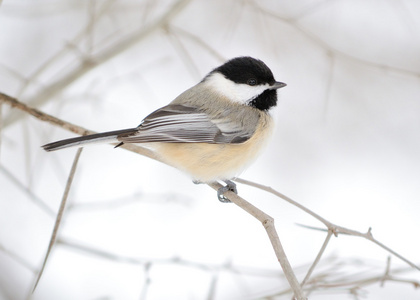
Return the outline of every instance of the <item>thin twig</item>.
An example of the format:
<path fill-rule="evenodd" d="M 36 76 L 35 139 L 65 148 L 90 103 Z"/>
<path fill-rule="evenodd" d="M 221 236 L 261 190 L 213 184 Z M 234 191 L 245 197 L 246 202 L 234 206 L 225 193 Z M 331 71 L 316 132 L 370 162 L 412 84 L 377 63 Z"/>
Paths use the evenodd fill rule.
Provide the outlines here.
<path fill-rule="evenodd" d="M 182 60 L 194 79 L 198 80 L 202 77 L 190 54 L 185 47 L 182 42 L 179 38 L 176 33 L 172 31 L 170 26 L 169 25 L 165 27 L 165 31 L 169 41 L 173 46 L 175 50 L 178 54 L 181 60 Z"/>
<path fill-rule="evenodd" d="M 19 263 L 19 264 L 27 269 L 33 273 L 36 274 L 37 271 L 35 267 L 30 264 L 26 259 L 11 251 L 6 248 L 2 245 L 0 243 L 0 251 L 2 252 L 13 259 L 15 261 Z"/>
<path fill-rule="evenodd" d="M 80 79 L 84 75 L 96 67 L 103 64 L 122 52 L 127 50 L 146 38 L 152 33 L 165 26 L 185 8 L 191 0 L 179 0 L 172 4 L 168 9 L 161 17 L 147 26 L 143 26 L 140 30 L 122 38 L 122 39 L 107 48 L 100 51 L 94 57 L 86 58 L 79 63 L 74 64 L 75 66 L 71 71 L 52 83 L 38 94 L 27 101 L 32 106 L 39 107 L 63 90 L 75 81 Z M 13 123 L 19 119 L 18 115 L 14 114 L 5 119 L 4 126 L 6 127 Z"/>
<path fill-rule="evenodd" d="M 319 252 L 318 253 L 316 258 L 312 264 L 306 275 L 301 284 L 302 288 L 303 288 L 305 284 L 312 274 L 315 268 L 319 262 L 328 244 L 333 233 L 331 230 L 328 230 L 328 232 L 323 244 Z"/>
<path fill-rule="evenodd" d="M 325 90 L 325 101 L 323 105 L 323 112 L 322 114 L 325 120 L 327 118 L 327 114 L 329 109 L 331 94 L 332 96 L 332 90 L 334 78 L 334 71 L 336 63 L 336 61 L 335 57 L 332 52 L 327 52 L 327 55 L 329 59 L 329 67 Z"/>
<path fill-rule="evenodd" d="M 259 10 L 263 13 L 268 17 L 284 22 L 290 26 L 294 28 L 307 38 L 312 41 L 326 51 L 332 54 L 341 58 L 356 62 L 361 64 L 384 70 L 388 70 L 405 75 L 418 77 L 420 74 L 419 72 L 383 64 L 372 62 L 355 56 L 342 51 L 337 48 L 335 48 L 326 42 L 321 38 L 309 30 L 299 23 L 297 19 L 284 17 L 278 14 L 275 11 L 264 8 L 256 1 L 251 2 L 255 9 Z"/>
<path fill-rule="evenodd" d="M 385 282 L 390 276 L 391 257 L 392 256 L 388 256 L 387 261 L 385 272 L 381 281 L 380 286 L 383 287 Z"/>
<path fill-rule="evenodd" d="M 40 280 L 46 265 L 48 258 L 53 247 L 56 241 L 57 236 L 59 228 L 64 212 L 65 207 L 68 197 L 70 190 L 71 185 L 74 177 L 78 162 L 80 156 L 83 148 L 79 148 L 75 156 L 73 163 L 67 182 L 61 202 L 57 215 L 55 223 L 48 248 L 41 268 L 39 272 L 32 292 L 34 292 Z"/>
<path fill-rule="evenodd" d="M 35 194 L 21 182 L 7 169 L 1 165 L 0 166 L 0 171 L 8 178 L 11 183 L 15 185 L 22 191 L 32 200 L 35 205 L 39 207 L 42 211 L 46 212 L 49 216 L 53 217 L 55 216 L 55 212 L 40 198 Z"/>
<path fill-rule="evenodd" d="M 393 250 L 383 244 L 375 239 L 374 240 L 370 227 L 366 233 L 362 233 L 358 231 L 339 226 L 332 223 L 323 218 L 309 209 L 300 204 L 270 187 L 246 180 L 238 178 L 234 181 L 244 184 L 255 187 L 275 195 L 295 206 L 309 214 L 320 221 L 336 236 L 339 234 L 345 234 L 355 236 L 362 237 L 374 243 L 400 259 L 415 269 L 420 270 L 420 266 L 418 266 Z"/>
<path fill-rule="evenodd" d="M 210 285 L 206 299 L 207 300 L 211 300 L 215 299 L 217 286 L 219 280 L 220 274 L 219 272 L 214 272 L 212 275 L 211 282 L 210 280 Z"/>
<path fill-rule="evenodd" d="M 183 29 L 172 24 L 171 25 L 171 31 L 172 31 L 178 34 L 187 38 L 201 47 L 205 50 L 207 51 L 220 62 L 222 63 L 222 62 L 226 61 L 226 58 L 222 55 L 215 49 L 208 44 L 203 40 L 195 35 Z"/>
<path fill-rule="evenodd" d="M 348 263 L 344 261 L 340 261 L 336 262 L 332 261 L 324 262 L 324 267 L 328 267 L 308 281 L 303 288 L 309 298 L 310 293 L 314 291 L 318 293 L 322 293 L 322 290 L 326 290 L 330 293 L 334 292 L 334 289 L 338 289 L 337 291 L 342 294 L 347 292 L 351 294 L 361 292 L 363 287 L 379 283 L 383 280 L 383 272 L 377 275 L 368 276 L 368 274 L 372 268 L 366 261 L 355 260 Z M 392 275 L 386 278 L 386 281 L 408 283 L 416 288 L 420 287 L 419 282 L 414 279 L 397 278 L 396 274 L 407 273 L 412 269 L 405 268 L 397 268 L 392 271 Z M 290 289 L 284 289 L 266 297 L 263 299 L 276 299 L 280 296 L 290 294 Z M 353 274 L 343 276 L 343 271 L 347 270 L 348 272 L 349 263 L 358 270 Z"/>
<path fill-rule="evenodd" d="M 24 78 L 18 74 L 14 76 L 22 77 L 20 79 L 24 81 L 23 85 L 20 88 L 17 93 L 17 97 L 20 98 L 29 86 L 31 84 L 35 83 L 39 81 L 38 79 L 40 76 L 42 74 L 52 66 L 68 52 L 68 47 L 64 47 L 57 52 L 53 55 L 43 64 L 38 67 L 32 74 L 27 77 L 29 78 Z M 85 38 L 86 32 L 88 32 L 90 28 L 94 26 L 94 19 L 89 19 L 85 29 L 84 28 L 74 37 L 72 41 L 68 42 L 72 45 L 76 45 L 81 42 Z M 108 1 L 101 1 L 101 9 L 98 9 L 96 16 L 97 20 L 103 16 L 107 11 L 114 1 L 110 0 Z"/>
<path fill-rule="evenodd" d="M 412 267 L 418 270 L 420 270 L 420 266 L 418 266 L 393 250 L 383 244 L 372 237 L 371 231 L 370 227 L 369 229 L 366 233 L 361 235 L 363 237 L 364 237 L 387 251 L 400 259 L 408 264 Z"/>
<path fill-rule="evenodd" d="M 284 279 L 283 272 L 271 269 L 264 269 L 244 267 L 228 265 L 226 264 L 206 264 L 194 261 L 187 260 L 176 256 L 168 258 L 146 258 L 127 256 L 110 252 L 66 238 L 61 236 L 56 240 L 56 245 L 60 245 L 62 247 L 66 247 L 74 251 L 81 252 L 88 255 L 118 263 L 144 266 L 148 264 L 159 265 L 164 265 L 173 264 L 209 272 L 217 272 L 226 271 L 234 274 L 238 274 L 247 276 L 266 277 L 272 278 L 272 277 Z"/>
<path fill-rule="evenodd" d="M 307 213 L 317 219 L 329 228 L 332 227 L 333 224 L 320 216 L 304 206 L 288 197 L 281 193 L 271 188 L 271 187 L 260 184 L 254 182 L 239 178 L 236 178 L 234 181 L 247 185 L 255 187 L 275 195 L 279 197 L 293 205 L 299 208 Z"/>
<path fill-rule="evenodd" d="M 144 279 L 141 292 L 140 295 L 139 300 L 147 300 L 147 295 L 151 281 L 150 274 L 150 270 L 152 266 L 152 263 L 149 262 L 144 265 Z"/>
<path fill-rule="evenodd" d="M 347 282 L 340 281 L 333 283 L 324 283 L 316 284 L 317 289 L 318 288 L 335 288 L 339 287 L 342 288 L 346 286 L 349 286 L 353 288 L 360 288 L 361 286 L 365 286 L 376 283 L 381 282 L 383 279 L 383 275 L 377 275 L 379 276 L 375 276 L 359 280 L 349 281 L 345 281 Z M 388 276 L 385 281 L 395 282 L 408 283 L 412 285 L 416 288 L 420 287 L 420 282 L 416 281 L 417 280 L 403 279 L 397 278 L 392 276 Z"/>

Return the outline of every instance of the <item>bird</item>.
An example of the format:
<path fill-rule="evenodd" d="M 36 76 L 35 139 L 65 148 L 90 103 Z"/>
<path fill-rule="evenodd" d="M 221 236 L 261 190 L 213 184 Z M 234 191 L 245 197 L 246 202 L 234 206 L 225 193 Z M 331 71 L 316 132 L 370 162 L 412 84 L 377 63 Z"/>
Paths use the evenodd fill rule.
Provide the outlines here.
<path fill-rule="evenodd" d="M 51 151 L 98 142 L 119 143 L 116 147 L 129 143 L 137 143 L 152 149 L 162 161 L 186 173 L 192 178 L 194 183 L 207 183 L 221 181 L 227 183 L 216 192 L 220 202 L 231 202 L 224 195 L 228 190 L 237 193 L 236 184 L 232 181 L 254 161 L 271 136 L 274 126 L 270 110 L 277 105 L 277 89 L 287 86 L 285 83 L 276 81 L 271 70 L 263 61 L 247 56 L 241 56 L 229 60 L 209 72 L 199 83 L 183 92 L 171 102 L 147 115 L 137 127 L 88 135 L 56 141 L 42 146 L 44 150 Z"/>

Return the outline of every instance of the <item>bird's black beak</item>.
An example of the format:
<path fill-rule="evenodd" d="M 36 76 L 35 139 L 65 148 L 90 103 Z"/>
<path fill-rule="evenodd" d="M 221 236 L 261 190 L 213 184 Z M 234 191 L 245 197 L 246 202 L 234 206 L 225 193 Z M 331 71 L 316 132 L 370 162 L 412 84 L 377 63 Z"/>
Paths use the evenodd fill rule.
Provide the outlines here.
<path fill-rule="evenodd" d="M 270 85 L 269 89 L 274 90 L 281 88 L 286 86 L 287 84 L 280 82 L 274 82 L 274 83 Z"/>

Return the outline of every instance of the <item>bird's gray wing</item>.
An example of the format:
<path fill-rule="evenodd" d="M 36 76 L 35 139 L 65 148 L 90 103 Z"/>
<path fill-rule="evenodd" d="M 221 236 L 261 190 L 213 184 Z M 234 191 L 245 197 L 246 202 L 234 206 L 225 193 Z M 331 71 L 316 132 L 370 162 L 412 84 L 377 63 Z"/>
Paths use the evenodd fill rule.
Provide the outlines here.
<path fill-rule="evenodd" d="M 193 143 L 214 143 L 218 144 L 229 143 L 241 143 L 247 141 L 252 135 L 255 129 L 249 130 L 245 129 L 241 120 L 229 118 L 226 112 L 219 117 L 212 119 L 205 113 L 196 108 L 177 104 L 171 104 L 157 110 L 146 117 L 138 127 L 136 132 L 118 135 L 118 140 L 124 143 L 170 142 Z"/>

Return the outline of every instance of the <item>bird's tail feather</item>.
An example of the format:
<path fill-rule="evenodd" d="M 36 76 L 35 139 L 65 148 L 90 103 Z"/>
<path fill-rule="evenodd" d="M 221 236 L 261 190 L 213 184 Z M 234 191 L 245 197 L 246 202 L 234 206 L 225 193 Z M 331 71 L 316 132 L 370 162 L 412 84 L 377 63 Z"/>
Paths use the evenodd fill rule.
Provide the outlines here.
<path fill-rule="evenodd" d="M 138 130 L 135 128 L 127 129 L 107 132 L 94 134 L 62 140 L 44 145 L 42 146 L 44 150 L 49 151 L 53 151 L 65 148 L 77 146 L 81 146 L 85 144 L 92 143 L 107 143 L 118 142 L 118 136 L 122 134 L 127 134 L 134 133 Z"/>

